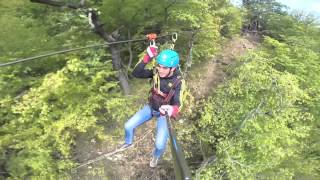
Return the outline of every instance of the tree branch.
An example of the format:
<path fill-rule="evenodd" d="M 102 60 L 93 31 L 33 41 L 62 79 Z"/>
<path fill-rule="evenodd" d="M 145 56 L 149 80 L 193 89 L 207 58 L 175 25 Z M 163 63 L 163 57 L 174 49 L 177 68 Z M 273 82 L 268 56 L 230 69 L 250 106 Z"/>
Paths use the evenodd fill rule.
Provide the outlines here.
<path fill-rule="evenodd" d="M 94 9 L 90 8 L 85 8 L 88 18 L 89 23 L 96 34 L 98 34 L 104 41 L 109 42 L 115 42 L 120 37 L 119 30 L 124 27 L 122 26 L 121 26 L 111 33 L 110 34 L 106 32 L 107 31 L 103 28 L 104 24 L 104 23 L 100 22 L 98 15 L 99 15 L 98 11 Z M 121 58 L 120 54 L 119 49 L 116 45 L 112 45 L 107 47 L 111 52 L 113 69 L 117 71 L 118 71 L 118 76 L 120 83 L 121 86 L 124 91 L 125 95 L 130 93 L 130 88 L 126 74 L 121 70 Z M 78 9 L 84 7 L 84 4 L 85 0 L 79 0 L 81 1 L 77 4 L 66 3 L 64 2 L 52 0 L 30 0 L 31 2 L 44 4 L 62 8 L 65 7 L 72 9 Z"/>
<path fill-rule="evenodd" d="M 103 23 L 99 20 L 97 11 L 91 9 L 91 10 L 88 11 L 88 17 L 92 18 L 91 19 L 90 23 L 93 27 L 96 33 L 100 36 L 106 41 L 108 42 L 112 42 L 116 41 L 116 37 L 115 39 L 111 34 L 109 34 L 105 31 L 103 27 L 104 25 L 104 23 Z M 118 30 L 119 30 L 119 28 L 113 32 L 114 33 Z"/>

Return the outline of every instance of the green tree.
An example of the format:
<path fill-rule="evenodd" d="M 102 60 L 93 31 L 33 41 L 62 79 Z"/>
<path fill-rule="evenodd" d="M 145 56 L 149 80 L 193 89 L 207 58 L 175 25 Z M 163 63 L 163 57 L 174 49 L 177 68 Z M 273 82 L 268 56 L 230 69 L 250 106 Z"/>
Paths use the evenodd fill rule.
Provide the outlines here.
<path fill-rule="evenodd" d="M 1 117 L 0 144 L 1 159 L 0 164 L 1 171 L 6 173 L 4 178 L 20 179 L 41 176 L 54 179 L 76 165 L 72 160 L 72 151 L 77 141 L 78 134 L 105 140 L 103 125 L 115 124 L 122 127 L 123 121 L 134 112 L 133 108 L 127 109 L 134 103 L 135 97 L 127 96 L 123 98 L 119 84 L 119 69 L 115 69 L 115 64 L 124 67 L 130 60 L 139 56 L 138 52 L 146 48 L 146 44 L 125 45 L 113 46 L 113 50 L 106 50 L 89 49 L 71 54 L 66 54 L 40 59 L 6 67 L 0 67 L 0 113 Z M 116 40 L 123 40 L 133 38 L 139 38 L 149 32 L 155 32 L 164 34 L 177 31 L 179 35 L 175 48 L 181 55 L 184 61 L 190 54 L 194 55 L 195 63 L 203 61 L 218 51 L 222 33 L 226 36 L 230 36 L 238 31 L 239 25 L 231 23 L 238 12 L 225 0 L 213 1 L 196 1 L 192 0 L 184 1 L 158 1 L 154 2 L 142 0 L 134 1 L 84 1 L 61 1 L 40 0 L 26 1 L 13 0 L 9 2 L 0 1 L 0 10 L 5 13 L 0 19 L 0 24 L 2 28 L 0 47 L 1 53 L 0 62 L 4 63 L 17 58 L 33 56 L 56 50 L 66 49 L 95 43 L 104 42 L 109 38 Z M 188 51 L 188 38 L 186 34 L 194 31 L 193 42 L 193 51 Z M 98 19 L 92 19 L 91 23 L 96 23 L 94 29 L 88 22 L 89 12 L 97 14 Z M 121 61 L 112 61 L 116 55 Z M 48 3 L 53 6 L 45 6 L 39 3 Z M 169 46 L 164 43 L 159 49 Z M 103 34 L 112 36 L 102 38 Z"/>
<path fill-rule="evenodd" d="M 261 31 L 265 30 L 265 26 L 266 22 L 270 17 L 270 15 L 275 14 L 279 14 L 283 15 L 287 13 L 283 10 L 286 6 L 274 0 L 243 0 L 242 2 L 243 6 L 247 12 L 247 16 L 246 19 L 248 22 L 244 24 L 244 28 L 251 31 Z"/>
<path fill-rule="evenodd" d="M 71 152 L 72 148 L 76 142 L 76 138 L 79 133 L 86 133 L 93 137 L 99 137 L 101 140 L 104 136 L 103 129 L 99 124 L 117 120 L 112 118 L 117 117 L 129 116 L 128 114 L 112 109 L 124 109 L 127 105 L 126 101 L 121 96 L 111 64 L 99 62 L 99 58 L 84 62 L 75 57 L 69 60 L 66 67 L 54 73 L 47 74 L 40 86 L 36 88 L 32 88 L 20 101 L 13 104 L 11 110 L 16 117 L 2 126 L 1 132 L 0 148 L 5 160 L 2 165 L 12 178 L 23 178 L 35 176 L 55 177 L 74 166 L 74 162 L 71 161 L 72 156 Z M 127 110 L 126 113 L 132 113 Z"/>
<path fill-rule="evenodd" d="M 294 14 L 290 15 L 286 15 L 272 14 L 266 22 L 266 32 L 265 34 L 287 44 L 296 46 L 300 46 L 311 49 L 316 52 L 319 52 L 319 37 L 320 31 L 316 22 L 316 20 L 313 16 L 309 15 L 302 15 L 304 14 L 296 15 Z"/>
<path fill-rule="evenodd" d="M 301 164 L 307 164 L 303 157 L 304 151 L 308 144 L 304 141 L 309 137 L 311 128 L 310 124 L 314 119 L 311 113 L 304 111 L 304 106 L 310 97 L 299 86 L 299 82 L 296 76 L 289 73 L 278 71 L 272 68 L 272 63 L 260 54 L 253 54 L 245 58 L 244 64 L 235 69 L 233 77 L 224 85 L 218 88 L 213 97 L 208 100 L 201 117 L 199 124 L 201 128 L 199 131 L 203 141 L 209 143 L 215 153 L 216 161 L 200 173 L 200 177 L 223 177 L 229 179 L 246 179 L 257 178 L 262 179 L 275 178 L 286 179 L 291 178 L 303 171 L 300 167 Z"/>

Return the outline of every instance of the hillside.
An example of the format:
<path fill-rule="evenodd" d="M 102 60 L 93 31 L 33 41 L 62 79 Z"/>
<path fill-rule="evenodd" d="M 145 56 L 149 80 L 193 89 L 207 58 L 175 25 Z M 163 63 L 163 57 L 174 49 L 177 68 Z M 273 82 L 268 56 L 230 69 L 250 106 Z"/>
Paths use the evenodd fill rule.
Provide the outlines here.
<path fill-rule="evenodd" d="M 106 177 L 113 179 L 155 179 L 153 180 L 172 179 L 174 176 L 173 172 L 172 159 L 169 146 L 167 149 L 163 159 L 157 168 L 153 169 L 149 167 L 149 163 L 154 145 L 155 120 L 154 119 L 136 129 L 135 142 L 134 147 L 122 152 L 104 158 L 86 166 L 79 168 L 77 172 L 72 176 L 76 179 L 80 179 L 85 176 L 91 179 Z M 236 38 L 227 41 L 225 45 L 223 45 L 223 51 L 211 60 L 195 66 L 189 73 L 186 81 L 193 95 L 197 101 L 206 97 L 218 85 L 224 82 L 227 75 L 225 73 L 226 68 L 234 62 L 236 58 L 238 58 L 246 53 L 247 51 L 252 50 L 258 45 L 258 42 L 249 35 Z M 78 140 L 76 156 L 77 160 L 84 163 L 101 156 L 106 153 L 112 152 L 123 142 L 122 138 L 114 137 L 111 144 L 109 141 L 98 143 L 93 139 L 91 141 L 84 139 Z M 138 102 L 139 103 L 145 102 L 146 97 L 142 97 Z M 144 79 L 141 83 L 148 83 Z M 137 93 L 141 93 L 141 91 L 137 91 Z M 87 142 L 90 144 L 82 144 Z"/>
<path fill-rule="evenodd" d="M 172 84 L 165 74 L 170 75 L 171 66 L 180 67 L 186 80 L 187 89 L 175 95 L 167 107 L 177 111 L 177 104 L 183 113 L 173 125 L 194 179 L 320 179 L 320 133 L 320 33 L 319 18 L 304 12 L 291 11 L 277 0 L 243 0 L 241 6 L 235 6 L 228 0 L 186 0 L 182 1 L 112 0 L 11 0 L 0 2 L 1 18 L 0 53 L 0 179 L 173 179 L 174 174 L 170 149 L 168 148 L 158 167 L 153 169 L 148 166 L 155 139 L 155 119 L 136 129 L 135 146 L 122 152 L 117 149 L 124 141 L 124 123 L 146 103 L 152 81 L 134 77 L 135 65 L 149 52 L 149 56 L 162 57 L 157 55 L 154 44 L 158 46 L 158 52 L 168 52 L 172 58 L 162 61 L 148 63 L 147 68 L 158 66 L 162 90 L 169 89 Z M 152 72 L 144 71 L 144 76 L 138 72 L 135 76 L 152 77 Z M 163 141 L 157 144 L 160 152 L 164 145 Z M 160 122 L 165 123 L 163 116 Z"/>

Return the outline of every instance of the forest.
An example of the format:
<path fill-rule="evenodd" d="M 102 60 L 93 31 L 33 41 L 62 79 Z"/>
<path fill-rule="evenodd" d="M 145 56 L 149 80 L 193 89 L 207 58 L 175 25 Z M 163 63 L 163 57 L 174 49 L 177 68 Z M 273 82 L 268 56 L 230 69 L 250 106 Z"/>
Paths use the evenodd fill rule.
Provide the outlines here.
<path fill-rule="evenodd" d="M 167 148 L 156 169 L 148 166 L 155 145 L 156 119 L 151 120 L 135 129 L 135 143 L 132 148 L 87 164 L 87 162 L 114 150 L 124 143 L 125 130 L 124 126 L 128 119 L 146 104 L 152 81 L 135 77 L 131 74 L 147 52 L 146 48 L 151 44 L 145 36 L 154 32 L 159 36 L 155 41 L 159 51 L 170 48 L 179 53 L 180 67 L 186 85 L 180 95 L 183 102 L 177 119 L 171 120 L 193 179 L 320 179 L 320 18 L 306 12 L 292 11 L 285 5 L 273 0 L 242 0 L 242 6 L 235 6 L 228 0 L 22 0 L 0 1 L 0 93 L 0 179 L 175 179 L 173 160 L 168 143 Z M 145 67 L 151 70 L 156 60 Z M 70 52 L 61 52 L 78 48 Z"/>

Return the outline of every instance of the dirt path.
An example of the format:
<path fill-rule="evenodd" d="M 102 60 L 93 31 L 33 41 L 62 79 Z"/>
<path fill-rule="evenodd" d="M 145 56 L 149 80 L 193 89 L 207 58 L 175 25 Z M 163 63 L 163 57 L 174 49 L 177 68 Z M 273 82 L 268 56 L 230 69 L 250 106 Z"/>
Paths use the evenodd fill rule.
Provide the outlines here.
<path fill-rule="evenodd" d="M 154 137 L 156 122 L 153 120 L 150 121 L 137 128 L 135 138 L 135 146 L 123 152 L 116 154 L 109 158 L 106 158 L 97 162 L 81 168 L 72 176 L 72 179 L 110 179 L 114 180 L 121 179 L 149 179 L 156 180 L 171 179 L 174 177 L 169 147 L 159 163 L 158 167 L 153 169 L 149 167 L 149 163 L 154 145 Z M 224 71 L 225 67 L 233 63 L 236 57 L 241 56 L 249 50 L 254 48 L 256 45 L 250 36 L 246 38 L 235 38 L 230 40 L 223 48 L 222 53 L 211 60 L 192 68 L 191 72 L 187 79 L 188 85 L 196 100 L 206 97 L 219 83 L 223 82 L 226 75 Z M 118 145 L 105 142 L 101 144 L 96 143 L 94 140 L 88 140 L 83 137 L 79 137 L 84 139 L 80 140 L 81 144 L 78 144 L 78 155 L 75 157 L 81 162 L 86 162 L 91 159 L 101 156 L 101 154 L 109 152 L 115 149 Z M 89 147 L 87 148 L 80 148 L 82 147 Z"/>
<path fill-rule="evenodd" d="M 219 84 L 224 81 L 224 79 L 226 76 L 224 71 L 225 67 L 231 65 L 235 60 L 235 58 L 245 54 L 248 50 L 252 50 L 256 47 L 256 43 L 252 37 L 246 37 L 249 39 L 243 38 L 234 38 L 229 41 L 223 48 L 222 46 L 222 52 L 217 56 L 211 60 L 207 62 L 201 64 L 195 67 L 187 81 L 188 82 L 188 86 L 191 90 L 193 95 L 194 95 L 196 100 L 201 99 L 205 97 Z"/>

